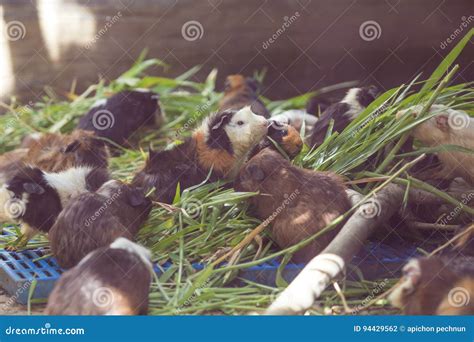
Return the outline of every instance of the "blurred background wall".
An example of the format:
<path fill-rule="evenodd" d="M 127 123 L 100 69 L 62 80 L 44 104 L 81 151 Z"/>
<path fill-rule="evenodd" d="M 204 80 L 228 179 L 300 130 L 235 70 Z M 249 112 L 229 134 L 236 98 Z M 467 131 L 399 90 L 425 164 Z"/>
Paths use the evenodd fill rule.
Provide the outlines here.
<path fill-rule="evenodd" d="M 384 89 L 408 82 L 421 71 L 427 76 L 465 33 L 474 26 L 474 0 L 209 0 L 0 0 L 0 97 L 5 103 L 14 95 L 25 102 L 34 101 L 42 95 L 45 86 L 49 86 L 59 94 L 64 94 L 75 81 L 79 92 L 102 78 L 108 80 L 113 79 L 129 68 L 143 49 L 148 48 L 148 56 L 162 59 L 171 67 L 167 70 L 157 69 L 156 73 L 174 77 L 197 64 L 204 66 L 194 79 L 201 82 L 213 67 L 219 68 L 219 86 L 228 73 L 252 74 L 256 70 L 268 68 L 263 89 L 264 95 L 274 99 L 283 98 L 346 80 L 359 80 L 363 83 L 375 84 Z M 472 81 L 474 73 L 473 59 L 474 47 L 471 41 L 460 59 L 461 69 L 456 82 Z"/>

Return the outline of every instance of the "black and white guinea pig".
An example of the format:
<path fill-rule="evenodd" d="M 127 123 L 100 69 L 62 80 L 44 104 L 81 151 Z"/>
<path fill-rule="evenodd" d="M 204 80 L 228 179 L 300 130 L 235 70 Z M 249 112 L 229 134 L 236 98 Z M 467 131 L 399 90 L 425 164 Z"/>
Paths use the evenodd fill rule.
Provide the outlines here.
<path fill-rule="evenodd" d="M 173 200 L 179 182 L 181 191 L 194 185 L 202 183 L 208 176 L 212 168 L 212 173 L 209 181 L 215 181 L 219 179 L 232 179 L 238 172 L 241 164 L 247 159 L 250 152 L 266 135 L 268 128 L 268 121 L 262 116 L 255 114 L 248 106 L 238 110 L 227 110 L 212 114 L 204 120 L 200 127 L 195 130 L 192 136 L 183 143 L 169 150 L 155 152 L 150 150 L 149 156 L 143 169 L 136 174 L 132 183 L 142 188 L 147 192 L 155 187 L 154 200 L 169 203 Z"/>
<path fill-rule="evenodd" d="M 275 141 L 291 160 L 294 158 L 301 152 L 303 145 L 303 141 L 299 133 L 296 128 L 288 124 L 275 120 L 273 118 L 269 121 L 269 125 L 267 135 L 252 151 L 249 156 L 249 159 L 265 148 L 271 148 L 278 151 L 274 144 Z"/>
<path fill-rule="evenodd" d="M 365 108 L 377 98 L 379 94 L 378 88 L 374 86 L 358 88 L 351 88 L 339 103 L 331 104 L 322 114 L 314 126 L 309 139 L 310 146 L 318 146 L 322 144 L 326 136 L 331 120 L 333 120 L 334 124 L 332 132 L 342 132 L 357 116 L 363 112 Z"/>
<path fill-rule="evenodd" d="M 260 84 L 255 79 L 238 74 L 227 76 L 225 83 L 224 96 L 219 102 L 219 111 L 230 110 L 228 109 L 239 110 L 246 106 L 251 106 L 252 111 L 256 114 L 269 118 L 270 114 L 263 102 L 258 97 Z"/>
<path fill-rule="evenodd" d="M 138 130 L 143 127 L 158 124 L 161 116 L 161 112 L 158 94 L 152 92 L 148 90 L 129 90 L 120 92 L 105 100 L 97 102 L 90 111 L 80 119 L 77 128 L 94 132 L 98 136 L 106 138 L 120 145 L 126 144 L 128 139 Z"/>
<path fill-rule="evenodd" d="M 49 315 L 146 315 L 148 311 L 148 299 L 152 275 L 151 253 L 145 248 L 124 238 L 118 238 L 108 246 L 100 248 L 88 254 L 78 265 L 64 273 L 56 284 L 49 298 L 45 313 Z"/>
<path fill-rule="evenodd" d="M 73 198 L 86 191 L 95 191 L 110 178 L 106 169 L 95 169 L 88 167 L 72 168 L 62 172 L 54 173 L 48 173 L 34 167 L 25 167 L 20 170 L 0 188 L 0 222 L 13 223 L 20 223 L 22 232 L 21 245 L 25 245 L 38 231 L 45 232 L 49 231 L 64 206 Z"/>
<path fill-rule="evenodd" d="M 132 240 L 148 218 L 152 206 L 151 201 L 147 198 L 142 190 L 116 180 L 110 180 L 104 184 L 95 192 L 85 192 L 71 200 L 62 210 L 48 235 L 52 251 L 59 265 L 64 268 L 70 268 L 74 266 L 91 251 L 108 245 L 119 237 L 125 237 Z"/>
<path fill-rule="evenodd" d="M 308 100 L 308 101 L 306 105 L 306 112 L 311 115 L 319 117 L 331 104 L 332 103 L 328 100 L 322 97 L 318 96 L 315 96 Z"/>

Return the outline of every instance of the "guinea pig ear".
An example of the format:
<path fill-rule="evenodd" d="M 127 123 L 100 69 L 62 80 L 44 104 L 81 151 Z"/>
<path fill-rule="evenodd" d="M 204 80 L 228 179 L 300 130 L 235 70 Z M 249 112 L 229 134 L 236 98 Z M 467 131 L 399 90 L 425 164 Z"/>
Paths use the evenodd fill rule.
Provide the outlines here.
<path fill-rule="evenodd" d="M 260 83 L 256 80 L 250 77 L 247 77 L 246 79 L 246 83 L 249 88 L 250 88 L 256 93 L 258 92 L 260 87 Z"/>
<path fill-rule="evenodd" d="M 224 91 L 228 92 L 229 91 L 232 89 L 232 85 L 231 82 L 229 78 L 226 78 L 224 85 Z"/>
<path fill-rule="evenodd" d="M 143 189 L 139 188 L 136 188 L 132 190 L 128 199 L 128 203 L 133 207 L 137 207 L 143 205 L 144 203 L 145 205 L 148 200 L 145 195 Z"/>
<path fill-rule="evenodd" d="M 259 181 L 263 181 L 265 177 L 263 170 L 257 166 L 255 165 L 250 165 L 247 170 L 253 180 Z"/>
<path fill-rule="evenodd" d="M 230 111 L 229 113 L 226 112 L 222 114 L 219 121 L 215 123 L 214 124 L 211 129 L 213 130 L 211 131 L 216 131 L 220 129 L 223 126 L 230 122 L 231 115 Z"/>
<path fill-rule="evenodd" d="M 436 125 L 440 130 L 445 132 L 449 131 L 449 119 L 448 115 L 444 114 L 439 114 L 441 115 L 436 116 Z"/>
<path fill-rule="evenodd" d="M 63 152 L 66 153 L 70 153 L 74 152 L 78 149 L 80 145 L 80 141 L 79 140 L 75 140 L 64 148 Z"/>
<path fill-rule="evenodd" d="M 41 186 L 39 184 L 33 183 L 25 183 L 23 184 L 23 188 L 27 193 L 32 194 L 42 195 L 45 191 L 45 189 Z"/>

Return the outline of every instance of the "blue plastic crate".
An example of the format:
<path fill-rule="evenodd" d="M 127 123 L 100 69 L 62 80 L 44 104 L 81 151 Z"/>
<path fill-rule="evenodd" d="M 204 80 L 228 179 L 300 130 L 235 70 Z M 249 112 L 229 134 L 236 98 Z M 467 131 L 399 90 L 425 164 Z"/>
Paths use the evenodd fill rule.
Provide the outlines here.
<path fill-rule="evenodd" d="M 22 304 L 27 303 L 31 282 L 36 279 L 37 283 L 32 299 L 46 299 L 53 288 L 54 284 L 63 272 L 53 257 L 44 258 L 44 250 L 31 250 L 20 252 L 9 252 L 0 250 L 0 286 L 6 290 L 14 300 Z M 405 264 L 408 259 L 417 255 L 415 247 L 398 249 L 385 245 L 371 242 L 354 258 L 351 264 L 362 270 L 366 279 L 378 279 L 386 277 L 392 277 L 399 272 L 400 268 Z M 279 260 L 273 260 L 240 271 L 239 277 L 254 282 L 270 286 L 274 286 L 280 264 Z M 286 264 L 281 276 L 290 283 L 304 267 L 304 264 Z M 154 270 L 158 275 L 172 267 L 172 262 L 167 262 L 159 266 L 154 264 Z M 191 266 L 197 271 L 201 270 L 206 266 L 201 263 L 195 263 Z M 348 277 L 352 279 L 358 279 L 356 275 L 349 272 Z"/>
<path fill-rule="evenodd" d="M 43 259 L 45 253 L 41 250 L 29 250 L 21 252 L 9 252 L 1 250 L 0 253 L 0 286 L 8 292 L 12 299 L 19 303 L 23 304 L 27 303 L 30 288 L 33 281 L 36 280 L 36 285 L 33 298 L 47 298 L 53 288 L 54 284 L 60 276 L 63 271 L 59 267 L 54 259 L 50 257 Z"/>

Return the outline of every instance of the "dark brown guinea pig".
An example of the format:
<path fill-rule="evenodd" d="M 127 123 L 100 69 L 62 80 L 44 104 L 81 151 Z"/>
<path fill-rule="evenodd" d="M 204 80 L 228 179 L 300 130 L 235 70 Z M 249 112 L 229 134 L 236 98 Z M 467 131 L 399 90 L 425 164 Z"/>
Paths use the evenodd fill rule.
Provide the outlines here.
<path fill-rule="evenodd" d="M 106 138 L 120 145 L 128 145 L 128 139 L 132 137 L 138 130 L 148 126 L 153 126 L 158 125 L 161 120 L 162 116 L 161 108 L 159 104 L 159 95 L 147 89 L 135 89 L 122 91 L 106 99 L 99 101 L 91 108 L 89 112 L 82 117 L 78 123 L 77 128 L 95 132 L 97 136 Z"/>
<path fill-rule="evenodd" d="M 61 267 L 68 268 L 75 266 L 82 258 L 95 249 L 106 246 L 119 237 L 133 238 L 147 219 L 151 210 L 151 201 L 147 198 L 142 190 L 115 180 L 111 180 L 102 185 L 95 193 L 89 192 L 84 193 L 71 200 L 63 209 L 49 233 L 49 238 L 52 251 Z"/>
<path fill-rule="evenodd" d="M 37 138 L 31 140 L 28 144 L 29 150 L 24 162 L 35 166 L 47 172 L 59 172 L 69 169 L 73 167 L 86 166 L 101 168 L 106 168 L 108 165 L 108 158 L 109 156 L 108 149 L 104 141 L 96 137 L 93 132 L 89 132 L 80 130 L 76 130 L 69 134 L 63 134 L 49 133 L 43 134 Z"/>
<path fill-rule="evenodd" d="M 148 311 L 148 299 L 152 274 L 151 254 L 147 249 L 124 238 L 118 238 L 109 246 L 100 248 L 87 255 L 78 265 L 64 273 L 56 284 L 48 300 L 46 314 L 51 315 L 146 315 Z"/>
<path fill-rule="evenodd" d="M 296 167 L 276 152 L 270 149 L 264 149 L 246 163 L 242 169 L 236 182 L 236 191 L 259 191 L 259 195 L 251 198 L 250 203 L 259 219 L 264 220 L 276 213 L 278 214 L 271 224 L 271 231 L 273 239 L 282 249 L 292 246 L 313 235 L 322 229 L 335 219 L 349 210 L 351 206 L 342 181 L 336 174 L 325 172 L 319 172 Z M 299 250 L 294 255 L 294 261 L 299 262 L 307 262 L 323 250 L 333 238 L 341 227 L 339 227 L 313 240 L 310 244 Z"/>
<path fill-rule="evenodd" d="M 227 110 L 229 109 L 238 110 L 246 106 L 251 106 L 252 111 L 256 114 L 269 118 L 270 114 L 263 103 L 258 97 L 258 93 L 259 83 L 252 78 L 248 77 L 246 79 L 243 75 L 238 74 L 234 75 L 230 75 L 226 78 L 225 85 L 224 96 L 219 103 L 219 111 Z"/>
<path fill-rule="evenodd" d="M 251 156 L 255 155 L 265 148 L 269 148 L 276 149 L 275 145 L 271 140 L 275 141 L 283 150 L 288 156 L 291 159 L 295 158 L 301 151 L 303 146 L 303 141 L 301 137 L 296 128 L 288 124 L 284 123 L 274 120 L 269 120 L 270 124 L 268 128 L 267 136 L 254 148 L 250 155 Z"/>
<path fill-rule="evenodd" d="M 393 290 L 388 299 L 396 307 L 402 309 L 403 313 L 409 315 L 470 315 L 474 314 L 474 277 L 473 268 L 474 258 L 470 257 L 455 258 L 451 259 L 446 257 L 432 257 L 428 258 L 411 259 L 403 268 L 403 276 L 399 285 Z"/>

